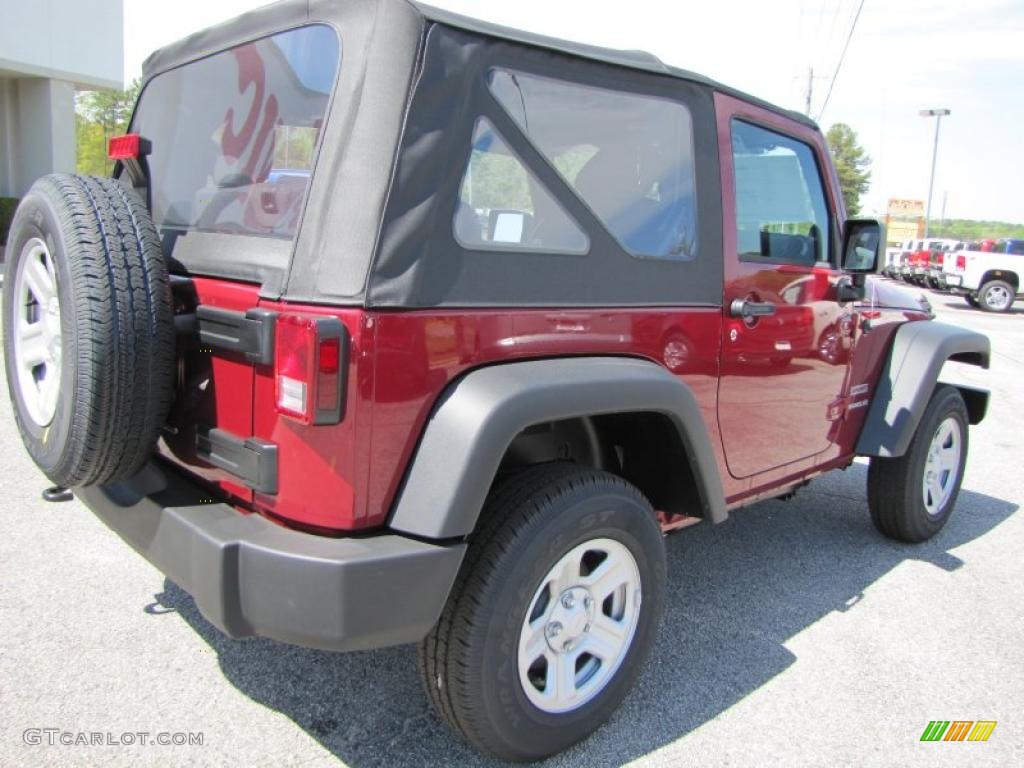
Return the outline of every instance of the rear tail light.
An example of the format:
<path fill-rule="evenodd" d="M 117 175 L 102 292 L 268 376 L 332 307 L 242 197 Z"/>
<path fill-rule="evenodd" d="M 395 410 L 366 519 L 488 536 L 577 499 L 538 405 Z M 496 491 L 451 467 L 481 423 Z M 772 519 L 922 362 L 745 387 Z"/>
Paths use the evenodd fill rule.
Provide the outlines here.
<path fill-rule="evenodd" d="M 967 260 L 965 254 L 958 254 L 956 260 L 956 270 L 963 273 L 966 269 L 966 262 Z"/>
<path fill-rule="evenodd" d="M 298 420 L 305 424 L 318 425 L 337 424 L 343 416 L 345 390 L 344 385 L 348 354 L 348 335 L 344 325 L 335 318 L 317 318 L 295 315 L 283 315 L 277 319 L 275 334 L 275 404 L 278 412 Z"/>

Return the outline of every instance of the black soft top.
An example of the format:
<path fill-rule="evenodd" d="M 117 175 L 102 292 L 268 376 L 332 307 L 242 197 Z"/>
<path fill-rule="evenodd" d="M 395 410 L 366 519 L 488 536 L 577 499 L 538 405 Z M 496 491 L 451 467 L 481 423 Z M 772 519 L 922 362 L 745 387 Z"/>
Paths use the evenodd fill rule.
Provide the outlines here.
<path fill-rule="evenodd" d="M 665 75 L 695 82 L 784 114 L 807 125 L 817 127 L 816 123 L 804 114 L 779 107 L 694 72 L 665 64 L 660 58 L 646 51 L 611 49 L 537 34 L 472 18 L 412 0 L 280 0 L 189 36 L 156 51 L 145 60 L 143 70 L 146 79 L 162 71 L 201 57 L 212 50 L 219 50 L 279 28 L 282 21 L 289 19 L 297 26 L 303 16 L 309 20 L 330 18 L 332 9 L 340 22 L 344 17 L 345 7 L 355 4 L 399 4 L 412 9 L 426 22 L 435 22 L 492 37 L 547 49 L 627 68 Z"/>
<path fill-rule="evenodd" d="M 473 72 L 493 53 L 585 78 L 612 78 L 627 87 L 632 76 L 638 89 L 671 91 L 688 101 L 694 114 L 697 146 L 712 147 L 717 140 L 712 95 L 722 91 L 813 126 L 807 117 L 772 106 L 699 75 L 668 66 L 653 55 L 638 51 L 620 51 L 550 38 L 483 22 L 407 0 L 282 0 L 204 30 L 154 52 L 144 63 L 145 82 L 175 67 L 266 36 L 315 23 L 335 27 L 342 41 L 340 73 L 323 126 L 321 146 L 295 241 L 194 231 L 173 241 L 168 256 L 186 272 L 259 282 L 265 297 L 322 303 L 386 307 L 459 306 L 667 305 L 687 301 L 709 305 L 721 301 L 720 206 L 717 152 L 697 152 L 702 254 L 690 264 L 647 261 L 641 268 L 610 241 L 592 250 L 590 266 L 584 273 L 569 260 L 508 257 L 506 279 L 495 280 L 501 258 L 467 259 L 451 241 L 451 212 L 462 168 L 450 161 L 470 144 L 460 133 L 470 130 L 473 116 L 459 111 L 487 107 L 485 97 L 473 96 Z M 556 286 L 573 285 L 569 294 Z"/>

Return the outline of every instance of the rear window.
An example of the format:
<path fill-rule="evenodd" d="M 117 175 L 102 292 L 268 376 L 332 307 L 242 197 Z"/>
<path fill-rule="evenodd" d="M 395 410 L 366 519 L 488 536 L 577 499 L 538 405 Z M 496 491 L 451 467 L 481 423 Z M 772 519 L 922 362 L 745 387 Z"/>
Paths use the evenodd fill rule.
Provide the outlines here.
<path fill-rule="evenodd" d="M 315 25 L 284 32 L 230 49 L 156 76 L 144 89 L 131 129 L 152 142 L 152 153 L 149 158 L 154 221 L 164 233 L 195 231 L 291 239 L 295 236 L 304 199 L 309 186 L 324 118 L 340 59 L 340 41 L 331 27 Z"/>

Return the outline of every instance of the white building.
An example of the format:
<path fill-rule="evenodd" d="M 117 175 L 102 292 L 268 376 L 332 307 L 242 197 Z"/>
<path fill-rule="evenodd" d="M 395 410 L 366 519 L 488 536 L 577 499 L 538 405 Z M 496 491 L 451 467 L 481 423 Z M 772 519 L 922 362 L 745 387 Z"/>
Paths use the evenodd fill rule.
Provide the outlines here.
<path fill-rule="evenodd" d="M 76 89 L 123 88 L 123 0 L 0 0 L 0 196 L 21 197 L 37 177 L 56 171 L 74 172 L 75 167 L 75 136 L 74 97 Z"/>

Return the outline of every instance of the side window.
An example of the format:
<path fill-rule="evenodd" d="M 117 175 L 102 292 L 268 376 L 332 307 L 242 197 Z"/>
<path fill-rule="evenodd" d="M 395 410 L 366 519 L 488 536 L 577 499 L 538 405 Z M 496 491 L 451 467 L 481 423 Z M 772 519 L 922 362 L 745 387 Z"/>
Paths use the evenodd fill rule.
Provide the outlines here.
<path fill-rule="evenodd" d="M 830 262 L 830 218 L 820 174 L 812 149 L 805 143 L 739 120 L 732 120 L 732 136 L 736 194 L 737 238 L 739 258 L 745 261 L 813 266 L 816 262 Z"/>
<path fill-rule="evenodd" d="M 551 193 L 547 191 L 501 137 L 488 120 L 481 118 L 477 123 L 473 135 L 471 155 L 460 188 L 460 195 L 453 225 L 456 241 L 465 248 L 476 250 L 498 249 L 572 253 L 586 253 L 589 249 L 589 241 L 582 229 L 564 210 Z"/>
<path fill-rule="evenodd" d="M 577 84 L 500 69 L 491 72 L 491 92 L 522 130 L 629 253 L 635 256 L 679 260 L 694 259 L 697 245 L 692 116 L 684 105 L 666 99 Z"/>

